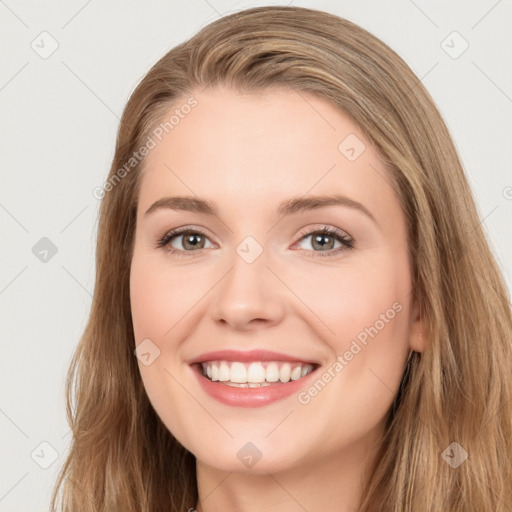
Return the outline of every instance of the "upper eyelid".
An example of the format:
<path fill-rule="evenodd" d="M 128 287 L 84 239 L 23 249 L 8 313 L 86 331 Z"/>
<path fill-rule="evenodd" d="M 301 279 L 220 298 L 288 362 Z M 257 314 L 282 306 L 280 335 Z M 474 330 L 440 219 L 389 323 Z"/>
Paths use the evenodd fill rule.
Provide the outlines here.
<path fill-rule="evenodd" d="M 354 242 L 354 238 L 346 231 L 336 227 L 323 224 L 319 227 L 306 228 L 300 231 L 298 240 L 294 244 L 294 245 L 306 238 L 318 232 L 321 232 L 327 228 L 328 230 L 332 232 L 331 235 L 349 239 Z M 213 243 L 217 245 L 205 231 L 203 227 L 196 227 L 192 226 L 183 226 L 168 231 L 159 239 L 163 239 L 169 235 L 168 243 L 175 238 L 191 233 L 196 233 L 206 237 Z M 196 252 L 194 251 L 182 251 L 185 252 Z M 175 250 L 181 251 L 181 249 L 177 249 Z"/>

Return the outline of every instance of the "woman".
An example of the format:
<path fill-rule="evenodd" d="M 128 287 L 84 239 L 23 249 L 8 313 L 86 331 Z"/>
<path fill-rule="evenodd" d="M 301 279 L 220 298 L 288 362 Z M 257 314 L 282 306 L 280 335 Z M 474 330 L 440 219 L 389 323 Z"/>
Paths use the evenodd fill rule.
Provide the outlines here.
<path fill-rule="evenodd" d="M 403 60 L 381 41 L 349 21 L 316 10 L 292 7 L 260 7 L 225 16 L 172 50 L 154 65 L 133 93 L 122 116 L 113 164 L 102 194 L 97 251 L 97 276 L 91 315 L 68 376 L 68 417 L 74 435 L 71 449 L 56 486 L 52 507 L 62 489 L 62 510 L 208 511 L 213 510 L 319 510 L 404 512 L 413 510 L 504 511 L 512 507 L 512 388 L 512 317 L 505 284 L 485 239 L 466 177 L 447 129 L 430 96 Z"/>

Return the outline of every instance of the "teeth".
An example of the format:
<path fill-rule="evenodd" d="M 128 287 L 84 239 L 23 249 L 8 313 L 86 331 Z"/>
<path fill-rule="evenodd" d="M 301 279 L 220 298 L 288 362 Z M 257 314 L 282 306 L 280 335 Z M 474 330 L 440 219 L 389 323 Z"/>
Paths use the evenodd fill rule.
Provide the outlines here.
<path fill-rule="evenodd" d="M 281 367 L 280 372 L 280 381 L 284 383 L 288 382 L 290 380 L 291 372 L 291 368 L 290 364 L 286 363 Z"/>
<path fill-rule="evenodd" d="M 241 383 L 225 382 L 225 384 L 232 387 L 247 388 L 256 388 L 263 387 L 271 385 L 270 383 L 264 382 L 260 384 L 261 383 Z"/>
<path fill-rule="evenodd" d="M 219 376 L 218 374 L 219 381 L 229 381 L 230 379 L 230 371 L 229 367 L 226 362 L 222 362 L 220 365 L 219 370 Z"/>
<path fill-rule="evenodd" d="M 267 365 L 266 372 L 265 380 L 270 383 L 275 382 L 277 382 L 280 378 L 280 371 L 278 365 L 272 362 Z"/>
<path fill-rule="evenodd" d="M 264 367 L 259 363 L 250 363 L 247 373 L 247 382 L 252 383 L 263 383 L 266 379 L 266 371 Z"/>
<path fill-rule="evenodd" d="M 234 362 L 231 366 L 230 371 L 230 376 L 229 381 L 236 383 L 244 383 L 248 382 L 247 377 L 247 371 L 244 365 L 238 362 Z"/>
<path fill-rule="evenodd" d="M 296 366 L 291 372 L 291 379 L 295 381 L 301 378 L 301 373 L 302 369 L 300 366 Z"/>
<path fill-rule="evenodd" d="M 248 363 L 224 361 L 211 361 L 202 363 L 203 374 L 213 381 L 218 381 L 234 387 L 247 387 L 251 388 L 265 386 L 278 382 L 285 383 L 297 380 L 309 374 L 313 369 L 313 365 L 304 363 L 274 362 L 254 362 Z"/>

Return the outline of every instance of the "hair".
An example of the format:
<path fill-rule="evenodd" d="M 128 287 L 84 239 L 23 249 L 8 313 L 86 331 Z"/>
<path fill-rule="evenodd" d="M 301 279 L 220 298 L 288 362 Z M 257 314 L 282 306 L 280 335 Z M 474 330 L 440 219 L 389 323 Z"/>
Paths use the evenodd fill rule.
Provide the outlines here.
<path fill-rule="evenodd" d="M 406 364 L 400 388 L 392 406 L 376 463 L 368 470 L 368 479 L 360 504 L 359 512 L 449 511 L 454 512 L 510 511 L 512 480 L 512 316 L 507 287 L 484 234 L 471 191 L 449 132 L 429 93 L 405 62 L 386 44 L 356 24 L 329 13 L 307 8 L 269 6 L 237 11 L 210 24 L 163 56 L 137 85 L 123 112 L 108 181 L 112 181 L 177 102 L 192 96 L 194 91 L 223 86 L 245 93 L 256 93 L 278 87 L 315 95 L 347 114 L 370 140 L 390 171 L 407 224 L 413 300 L 418 302 L 428 339 L 424 351 L 413 353 Z M 87 326 L 73 355 L 66 379 L 66 411 L 72 434 L 71 446 L 52 493 L 52 511 L 60 493 L 63 512 L 121 511 L 184 511 L 196 506 L 198 496 L 194 456 L 177 441 L 156 414 L 145 392 L 134 352 L 135 345 L 128 286 L 143 158 L 105 193 L 100 206 L 96 256 L 96 276 L 93 300 Z M 467 452 L 468 459 L 456 468 L 446 462 L 445 452 L 462 453 Z"/>

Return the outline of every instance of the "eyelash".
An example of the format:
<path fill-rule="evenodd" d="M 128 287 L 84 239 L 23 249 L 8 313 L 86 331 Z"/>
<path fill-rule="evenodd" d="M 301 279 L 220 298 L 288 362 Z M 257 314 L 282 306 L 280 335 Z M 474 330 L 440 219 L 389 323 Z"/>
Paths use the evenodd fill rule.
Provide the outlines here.
<path fill-rule="evenodd" d="M 346 235 L 340 230 L 326 226 L 320 229 L 300 233 L 300 237 L 299 242 L 311 235 L 318 234 L 331 236 L 342 243 L 344 247 L 341 247 L 335 250 L 323 251 L 306 250 L 307 256 L 312 257 L 320 256 L 321 257 L 330 257 L 336 255 L 345 250 L 350 250 L 354 248 L 355 240 Z M 155 248 L 162 248 L 169 253 L 179 257 L 187 257 L 189 252 L 192 257 L 200 255 L 195 253 L 200 253 L 201 250 L 186 251 L 173 248 L 169 245 L 172 239 L 179 235 L 188 234 L 196 234 L 208 238 L 206 234 L 197 229 L 191 229 L 187 227 L 181 227 L 166 233 L 157 242 Z"/>

